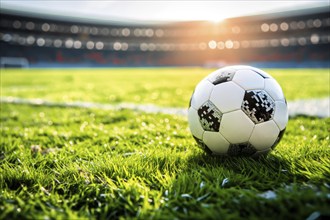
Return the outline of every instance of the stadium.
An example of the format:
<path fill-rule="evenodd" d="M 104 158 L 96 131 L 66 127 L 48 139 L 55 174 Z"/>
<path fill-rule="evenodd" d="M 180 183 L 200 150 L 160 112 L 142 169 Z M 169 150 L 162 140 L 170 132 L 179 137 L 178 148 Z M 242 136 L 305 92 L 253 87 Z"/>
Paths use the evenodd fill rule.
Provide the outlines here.
<path fill-rule="evenodd" d="M 10 5 L 10 1 L 5 0 L 1 7 L 0 32 L 1 121 L 0 154 L 0 219 L 246 219 L 326 219 L 330 217 L 330 152 L 329 143 L 330 121 L 330 6 L 328 1 L 316 1 L 316 7 L 309 3 L 301 7 L 297 6 L 244 14 L 216 20 L 195 19 L 171 20 L 175 13 L 169 13 L 166 20 L 148 20 L 121 18 L 100 19 L 90 16 L 79 16 L 18 8 Z M 276 140 L 264 155 L 256 158 L 235 152 L 227 155 L 213 155 L 203 138 L 197 138 L 190 124 L 190 110 L 198 100 L 198 85 L 220 68 L 234 65 L 249 65 L 260 69 L 253 69 L 256 80 L 244 79 L 253 83 L 262 81 L 264 90 L 268 78 L 274 78 L 283 90 L 282 104 L 287 108 L 288 119 L 275 136 Z M 265 138 L 253 135 L 257 125 L 253 125 L 247 144 L 255 150 L 251 141 Z M 237 86 L 239 70 L 234 69 L 234 75 L 226 75 Z M 203 135 L 215 128 L 201 121 Z M 223 78 L 208 82 L 215 88 L 221 85 Z M 242 136 L 246 128 L 242 125 L 232 136 Z M 235 147 L 245 148 L 241 143 L 230 143 L 228 152 Z M 112 1 L 127 8 L 133 3 Z M 232 110 L 217 115 L 222 121 Z M 234 6 L 244 8 L 245 3 L 232 1 Z M 234 95 L 226 92 L 222 94 L 230 101 Z M 91 9 L 98 9 L 111 3 L 105 0 L 103 5 Z M 232 124 L 241 119 L 233 117 L 229 120 Z M 220 121 L 215 129 L 224 129 Z M 279 103 L 269 94 L 271 102 Z M 179 2 L 167 2 L 172 7 Z M 182 3 L 188 12 L 192 8 Z M 66 3 L 52 3 L 62 7 Z M 206 1 L 205 5 L 219 4 Z M 243 86 L 245 95 L 250 91 Z M 128 9 L 121 14 L 128 16 Z M 144 9 L 142 15 L 151 12 Z M 203 110 L 201 115 L 210 113 Z M 145 8 L 148 4 L 140 2 Z"/>
<path fill-rule="evenodd" d="M 228 19 L 223 22 L 214 23 L 210 22 L 182 22 L 153 25 L 105 24 L 100 21 L 92 23 L 78 21 L 66 21 L 53 18 L 46 19 L 31 15 L 26 16 L 4 10 L 2 11 L 1 28 L 1 57 L 21 58 L 33 67 L 79 66 L 84 67 L 163 66 L 209 66 L 247 63 L 267 67 L 328 67 L 329 53 L 325 48 L 329 48 L 330 41 L 329 36 L 330 21 L 328 7 L 309 9 L 290 12 L 251 16 Z M 11 64 L 2 58 L 2 66 Z"/>

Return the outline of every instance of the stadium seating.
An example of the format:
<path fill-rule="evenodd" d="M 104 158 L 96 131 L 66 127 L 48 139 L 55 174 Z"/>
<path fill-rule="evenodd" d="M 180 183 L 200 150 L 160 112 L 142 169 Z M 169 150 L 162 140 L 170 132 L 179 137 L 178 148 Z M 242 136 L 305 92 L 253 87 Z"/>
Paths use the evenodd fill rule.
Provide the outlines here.
<path fill-rule="evenodd" d="M 3 10 L 1 14 L 0 29 L 0 55 L 2 59 L 1 66 L 8 66 L 5 59 L 10 58 L 27 59 L 30 67 L 69 67 L 73 66 L 84 67 L 158 66 L 220 66 L 228 64 L 244 63 L 267 67 L 329 67 L 330 53 L 330 20 L 328 8 L 318 8 L 314 10 L 304 10 L 282 13 L 235 18 L 216 23 L 204 21 L 152 24 L 106 23 L 99 21 L 87 21 L 69 20 L 59 17 L 41 17 L 35 14 L 24 14 L 13 11 Z"/>

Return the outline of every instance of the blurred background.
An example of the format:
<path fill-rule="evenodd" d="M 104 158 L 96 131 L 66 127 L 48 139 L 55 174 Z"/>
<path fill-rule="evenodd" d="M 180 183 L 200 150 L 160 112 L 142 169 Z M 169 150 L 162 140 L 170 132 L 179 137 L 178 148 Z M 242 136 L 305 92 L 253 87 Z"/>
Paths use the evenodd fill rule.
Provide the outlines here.
<path fill-rule="evenodd" d="M 259 67 L 281 68 L 302 67 L 313 67 L 328 68 L 330 57 L 330 16 L 329 1 L 221 1 L 217 2 L 201 1 L 89 1 L 15 1 L 1 0 L 0 45 L 1 67 L 137 67 L 160 66 L 191 66 L 216 67 L 234 64 L 247 64 Z"/>

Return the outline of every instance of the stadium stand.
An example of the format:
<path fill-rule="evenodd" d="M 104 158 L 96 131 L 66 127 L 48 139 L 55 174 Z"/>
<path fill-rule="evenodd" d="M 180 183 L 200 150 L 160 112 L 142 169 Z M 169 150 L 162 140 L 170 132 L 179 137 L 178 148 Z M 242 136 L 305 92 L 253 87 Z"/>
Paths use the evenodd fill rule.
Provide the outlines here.
<path fill-rule="evenodd" d="M 234 18 L 217 23 L 203 21 L 168 23 L 162 23 L 150 25 L 118 23 L 106 23 L 102 21 L 82 21 L 60 17 L 43 17 L 37 14 L 24 14 L 13 11 L 1 10 L 0 33 L 0 47 L 1 67 L 19 66 L 19 63 L 10 64 L 6 61 L 25 60 L 23 66 L 38 67 L 86 67 L 159 66 L 208 66 L 212 67 L 233 64 L 248 64 L 261 67 L 329 67 L 330 53 L 330 20 L 328 8 L 318 8 L 311 10 L 303 10 L 281 13 Z"/>

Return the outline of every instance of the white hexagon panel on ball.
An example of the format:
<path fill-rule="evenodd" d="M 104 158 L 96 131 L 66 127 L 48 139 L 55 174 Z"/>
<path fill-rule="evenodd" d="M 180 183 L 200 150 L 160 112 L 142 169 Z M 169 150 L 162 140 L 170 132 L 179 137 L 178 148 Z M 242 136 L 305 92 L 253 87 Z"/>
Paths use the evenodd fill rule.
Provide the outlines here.
<path fill-rule="evenodd" d="M 246 65 L 237 65 L 229 67 L 232 68 L 236 70 L 251 70 L 257 73 L 263 77 L 264 78 L 272 78 L 269 74 L 262 70 L 258 68 Z"/>
<path fill-rule="evenodd" d="M 265 79 L 265 85 L 264 90 L 272 97 L 274 101 L 285 101 L 284 95 L 281 87 L 275 79 L 271 78 L 267 79 Z"/>
<path fill-rule="evenodd" d="M 262 70 L 258 68 L 249 66 L 249 70 L 250 69 L 256 72 L 262 76 L 264 78 L 272 78 L 269 74 Z"/>
<path fill-rule="evenodd" d="M 230 144 L 229 143 L 219 132 L 215 132 L 205 131 L 204 135 L 203 136 L 203 141 L 207 146 L 213 153 L 214 154 L 219 155 L 226 154 L 228 150 Z"/>
<path fill-rule="evenodd" d="M 233 81 L 246 90 L 259 89 L 263 89 L 264 87 L 264 78 L 260 75 L 254 71 L 250 70 L 248 70 L 242 69 L 244 70 L 240 70 L 236 71 L 234 78 L 233 76 Z"/>
<path fill-rule="evenodd" d="M 235 111 L 223 114 L 221 123 L 220 128 L 220 132 L 226 139 L 228 141 L 232 144 L 236 144 L 241 143 L 248 142 L 249 139 L 255 125 L 254 124 L 248 116 L 241 110 L 237 110 Z"/>
<path fill-rule="evenodd" d="M 231 111 L 237 110 L 241 108 L 241 104 L 244 97 L 244 95 L 245 91 L 240 87 L 234 83 L 232 82 L 226 82 L 218 85 L 214 86 L 213 90 L 211 93 L 210 99 L 221 112 L 224 113 Z"/>
<path fill-rule="evenodd" d="M 202 80 L 196 87 L 194 92 L 192 96 L 190 105 L 196 109 L 197 109 L 206 102 L 209 98 L 212 90 L 214 86 L 210 81 L 206 80 Z"/>
<path fill-rule="evenodd" d="M 262 151 L 268 149 L 270 149 L 277 139 L 280 131 L 276 123 L 272 120 L 258 124 L 256 124 L 254 128 L 251 136 L 249 141 L 258 151 Z"/>
<path fill-rule="evenodd" d="M 273 119 L 279 128 L 281 130 L 285 129 L 288 122 L 288 113 L 287 104 L 283 101 L 276 101 L 275 104 L 275 112 L 274 117 Z"/>

